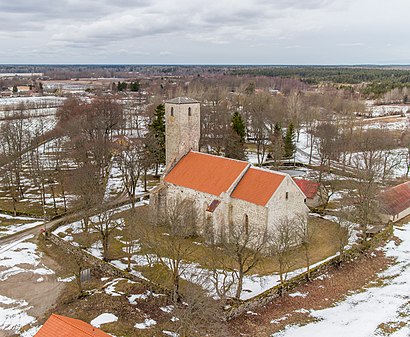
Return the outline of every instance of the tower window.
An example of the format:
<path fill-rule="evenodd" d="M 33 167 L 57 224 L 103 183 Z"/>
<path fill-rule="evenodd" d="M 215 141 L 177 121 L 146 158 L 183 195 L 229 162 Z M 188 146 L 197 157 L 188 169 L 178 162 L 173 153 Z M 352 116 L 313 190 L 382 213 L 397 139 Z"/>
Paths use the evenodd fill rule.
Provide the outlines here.
<path fill-rule="evenodd" d="M 174 116 L 174 109 L 175 108 L 171 107 L 171 116 Z"/>
<path fill-rule="evenodd" d="M 288 200 L 289 196 L 289 192 L 286 192 L 286 200 Z"/>
<path fill-rule="evenodd" d="M 188 116 L 191 116 L 191 107 L 189 107 L 188 110 Z"/>

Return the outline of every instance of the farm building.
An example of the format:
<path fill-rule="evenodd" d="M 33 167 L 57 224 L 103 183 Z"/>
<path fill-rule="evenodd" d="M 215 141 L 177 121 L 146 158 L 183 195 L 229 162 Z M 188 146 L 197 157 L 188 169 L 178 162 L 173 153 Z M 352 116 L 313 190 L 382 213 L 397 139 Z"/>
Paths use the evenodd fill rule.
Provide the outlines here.
<path fill-rule="evenodd" d="M 80 320 L 75 319 L 59 315 L 52 314 L 49 318 L 45 323 L 35 335 L 35 337 L 57 337 L 55 336 L 64 337 L 109 337 L 111 336 L 99 329 L 94 327 L 91 325 Z"/>
<path fill-rule="evenodd" d="M 316 182 L 304 179 L 297 178 L 293 178 L 293 179 L 297 185 L 305 195 L 306 197 L 306 204 L 309 208 L 314 209 L 315 209 L 323 205 L 324 201 L 322 196 L 320 192 L 321 187 L 322 188 L 320 184 Z"/>
<path fill-rule="evenodd" d="M 410 181 L 398 185 L 390 188 L 389 188 L 382 192 L 379 197 L 380 207 L 382 215 L 382 220 L 386 222 L 390 221 L 395 222 L 400 220 L 409 215 L 410 215 Z"/>
<path fill-rule="evenodd" d="M 191 199 L 200 214 L 200 232 L 209 239 L 219 241 L 221 237 L 229 236 L 229 229 L 234 225 L 242 224 L 246 228 L 257 228 L 263 230 L 273 229 L 277 223 L 286 219 L 306 218 L 309 210 L 305 203 L 305 195 L 289 175 L 273 171 L 252 167 L 248 162 L 231 159 L 198 152 L 200 133 L 200 106 L 199 102 L 186 98 L 178 98 L 165 103 L 166 135 L 166 159 L 167 167 L 161 184 L 153 192 L 150 199 L 152 214 L 158 214 L 174 200 L 179 199 Z"/>

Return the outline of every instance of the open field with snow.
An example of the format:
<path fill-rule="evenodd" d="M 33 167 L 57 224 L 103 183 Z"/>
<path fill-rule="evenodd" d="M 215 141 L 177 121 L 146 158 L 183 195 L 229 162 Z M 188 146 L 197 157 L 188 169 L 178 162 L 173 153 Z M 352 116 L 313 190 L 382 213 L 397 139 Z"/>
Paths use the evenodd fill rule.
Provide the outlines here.
<path fill-rule="evenodd" d="M 378 280 L 357 293 L 347 296 L 346 299 L 336 304 L 332 307 L 321 310 L 310 310 L 309 314 L 315 321 L 303 326 L 289 326 L 283 331 L 272 335 L 272 337 L 309 337 L 313 336 L 322 337 L 328 336 L 329 330 L 334 337 L 354 336 L 359 337 L 384 336 L 399 337 L 409 336 L 409 327 L 410 319 L 409 310 L 410 300 L 408 294 L 408 286 L 410 278 L 410 265 L 408 256 L 410 251 L 410 222 L 401 227 L 396 226 L 394 233 L 400 241 L 390 241 L 386 247 L 382 248 L 385 252 L 386 256 L 394 259 L 395 263 L 385 271 L 378 275 Z"/>

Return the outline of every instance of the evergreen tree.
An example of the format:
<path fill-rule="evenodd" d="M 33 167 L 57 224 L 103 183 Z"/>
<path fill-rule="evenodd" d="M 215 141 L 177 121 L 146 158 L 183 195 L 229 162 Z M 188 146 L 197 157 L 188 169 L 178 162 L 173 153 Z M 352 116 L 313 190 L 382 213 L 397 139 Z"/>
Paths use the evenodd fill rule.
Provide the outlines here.
<path fill-rule="evenodd" d="M 130 86 L 130 90 L 134 92 L 138 92 L 140 88 L 140 86 L 139 82 L 131 82 Z"/>
<path fill-rule="evenodd" d="M 18 88 L 17 85 L 14 85 L 12 89 L 12 90 L 13 93 L 17 93 L 18 92 Z"/>
<path fill-rule="evenodd" d="M 243 143 L 245 142 L 246 130 L 244 121 L 241 115 L 237 112 L 235 112 L 232 117 L 232 121 L 231 119 L 232 124 L 232 128 L 235 133 L 240 137 L 240 139 Z"/>
<path fill-rule="evenodd" d="M 154 118 L 148 127 L 147 142 L 146 146 L 151 160 L 155 165 L 156 171 L 156 176 L 158 173 L 158 169 L 160 164 L 165 164 L 165 104 L 161 104 L 156 107 L 154 114 Z"/>
<path fill-rule="evenodd" d="M 245 150 L 245 139 L 246 133 L 245 124 L 241 115 L 237 112 L 235 112 L 232 117 L 231 124 L 231 128 L 225 140 L 226 141 L 225 150 L 225 156 L 230 158 L 242 160 L 246 159 Z"/>
<path fill-rule="evenodd" d="M 281 127 L 279 123 L 276 123 L 274 129 L 272 140 L 272 158 L 274 161 L 274 166 L 277 167 L 283 158 L 285 154 L 283 135 Z"/>
<path fill-rule="evenodd" d="M 292 158 L 296 149 L 295 142 L 295 131 L 294 127 L 292 123 L 290 123 L 287 129 L 284 141 L 284 145 L 285 157 L 287 158 Z"/>

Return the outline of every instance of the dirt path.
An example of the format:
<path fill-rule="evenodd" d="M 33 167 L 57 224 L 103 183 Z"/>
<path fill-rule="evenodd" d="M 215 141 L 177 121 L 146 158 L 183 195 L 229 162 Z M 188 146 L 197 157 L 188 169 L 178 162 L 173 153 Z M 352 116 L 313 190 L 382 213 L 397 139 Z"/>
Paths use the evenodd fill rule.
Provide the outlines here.
<path fill-rule="evenodd" d="M 59 269 L 59 265 L 53 260 L 39 251 L 36 242 L 36 240 L 26 234 L 26 238 L 21 239 L 0 250 L 0 336 L 13 336 L 17 333 L 39 325 L 45 319 L 45 315 L 54 306 L 57 299 L 64 287 L 66 283 L 59 282 L 55 272 Z"/>

